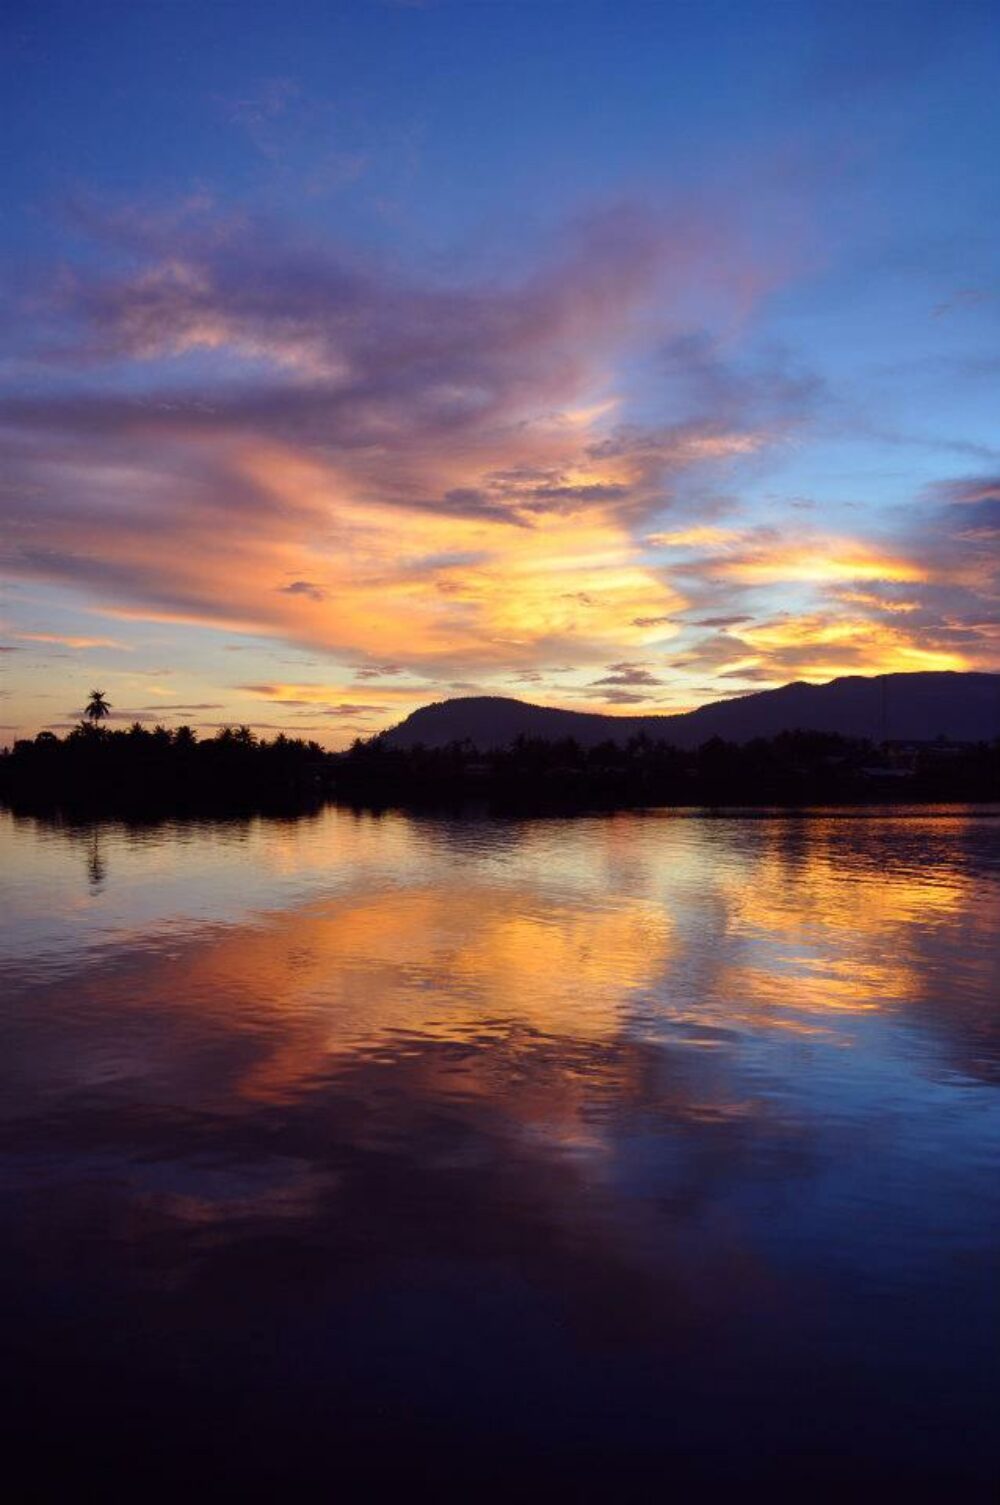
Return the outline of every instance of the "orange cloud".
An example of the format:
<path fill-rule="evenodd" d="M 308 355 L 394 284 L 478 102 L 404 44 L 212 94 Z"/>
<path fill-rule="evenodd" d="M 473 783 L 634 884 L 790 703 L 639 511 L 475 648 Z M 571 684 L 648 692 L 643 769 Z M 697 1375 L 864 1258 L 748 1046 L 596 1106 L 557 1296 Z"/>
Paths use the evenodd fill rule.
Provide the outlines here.
<path fill-rule="evenodd" d="M 58 645 L 77 649 L 110 648 L 128 651 L 128 646 L 112 638 L 66 635 L 51 633 L 16 632 L 11 635 L 21 641 Z"/>
<path fill-rule="evenodd" d="M 926 645 L 897 625 L 860 618 L 843 618 L 815 614 L 782 618 L 768 624 L 741 627 L 740 640 L 754 655 L 740 666 L 765 670 L 778 680 L 791 674 L 809 680 L 823 681 L 852 670 L 881 673 L 927 670 L 959 670 L 969 667 L 967 658 L 959 651 Z"/>
<path fill-rule="evenodd" d="M 707 676 L 826 678 L 849 669 L 962 666 L 986 650 L 994 585 L 986 539 L 996 482 L 972 477 L 949 492 L 949 521 L 898 546 L 788 526 L 713 525 L 718 498 L 737 494 L 731 468 L 781 441 L 808 406 L 809 383 L 776 366 L 731 371 L 710 331 L 688 336 L 694 286 L 704 302 L 706 265 L 725 317 L 755 279 L 732 237 L 702 223 L 670 226 L 620 207 L 581 225 L 556 256 L 515 278 L 455 283 L 416 279 L 329 247 L 284 246 L 252 226 L 204 223 L 148 231 L 131 264 L 96 261 L 68 280 L 59 380 L 7 398 L 0 407 L 5 456 L 3 558 L 10 574 L 73 587 L 117 618 L 235 631 L 307 646 L 340 659 L 328 685 L 275 699 L 331 709 L 410 705 L 428 686 L 363 700 L 342 682 L 354 667 L 400 660 L 438 686 L 473 679 L 489 689 L 552 662 L 587 671 L 686 633 L 677 664 Z M 697 405 L 660 424 L 634 422 L 631 386 L 656 349 Z M 682 679 L 664 686 L 663 701 L 711 698 L 711 688 Z M 115 383 L 120 361 L 145 362 L 141 395 Z M 690 634 L 726 621 L 740 633 L 691 644 Z M 62 641 L 73 648 L 124 646 L 82 634 Z M 621 706 L 637 695 L 635 686 L 607 686 Z"/>
<path fill-rule="evenodd" d="M 749 584 L 811 583 L 816 584 L 859 581 L 914 582 L 927 579 L 927 570 L 911 561 L 879 555 L 858 541 L 829 538 L 816 540 L 809 545 L 795 544 L 765 549 L 723 562 L 714 568 L 726 577 Z"/>
<path fill-rule="evenodd" d="M 881 612 L 887 612 L 894 615 L 908 615 L 920 609 L 920 601 L 905 599 L 895 599 L 878 595 L 872 592 L 843 590 L 836 592 L 836 599 L 842 602 L 870 607 Z"/>
<path fill-rule="evenodd" d="M 188 513 L 152 552 L 142 531 L 121 526 L 106 541 L 104 567 L 131 579 L 150 605 L 108 608 L 113 615 L 271 633 L 350 656 L 387 658 L 405 648 L 408 662 L 514 666 L 533 660 L 540 645 L 559 640 L 560 649 L 603 660 L 609 649 L 627 648 L 664 635 L 664 629 L 636 625 L 637 620 L 663 618 L 684 606 L 684 598 L 643 562 L 628 530 L 608 506 L 593 505 L 538 515 L 528 527 L 512 518 L 459 516 L 371 502 L 335 468 L 284 449 L 255 446 L 230 455 L 229 463 L 267 503 L 259 509 L 259 528 L 217 532 L 214 516 Z M 289 579 L 320 583 L 309 592 L 287 592 L 280 584 Z M 193 604 L 162 607 L 154 599 L 163 593 Z M 88 535 L 81 529 L 76 537 L 82 550 Z"/>
<path fill-rule="evenodd" d="M 651 534 L 646 541 L 648 545 L 655 548 L 672 548 L 723 547 L 738 541 L 743 535 L 737 530 L 726 529 L 705 525 Z"/>

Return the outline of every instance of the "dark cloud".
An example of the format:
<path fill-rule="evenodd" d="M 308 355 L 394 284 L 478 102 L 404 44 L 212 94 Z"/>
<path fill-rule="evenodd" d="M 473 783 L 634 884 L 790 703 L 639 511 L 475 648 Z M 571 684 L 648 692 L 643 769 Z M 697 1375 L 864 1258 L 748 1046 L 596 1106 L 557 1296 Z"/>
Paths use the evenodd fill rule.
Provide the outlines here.
<path fill-rule="evenodd" d="M 620 503 L 627 500 L 632 492 L 630 486 L 619 484 L 595 484 L 577 485 L 558 484 L 522 488 L 512 495 L 519 508 L 529 512 L 546 513 L 553 511 L 578 511 L 581 506 L 590 506 L 596 503 Z"/>
<path fill-rule="evenodd" d="M 405 667 L 398 664 L 389 663 L 378 665 L 371 665 L 357 670 L 355 678 L 359 680 L 370 680 L 385 677 L 392 677 L 406 673 Z"/>
<path fill-rule="evenodd" d="M 255 731 L 272 731 L 290 733 L 297 737 L 309 732 L 326 733 L 329 729 L 325 727 L 311 727 L 291 726 L 286 723 L 268 723 L 253 719 L 239 724 L 249 725 Z M 227 721 L 206 722 L 202 721 L 198 723 L 198 730 L 213 730 L 230 729 L 237 723 L 234 717 Z"/>
<path fill-rule="evenodd" d="M 1000 476 L 992 474 L 946 480 L 936 483 L 927 489 L 927 495 L 936 502 L 964 506 L 974 505 L 992 502 L 1000 504 Z"/>
<path fill-rule="evenodd" d="M 609 672 L 606 676 L 590 682 L 596 687 L 613 686 L 624 687 L 661 685 L 662 681 L 650 672 L 645 665 L 624 662 L 608 666 Z"/>
<path fill-rule="evenodd" d="M 116 708 L 109 711 L 104 719 L 109 721 L 130 723 L 140 720 L 147 708 L 139 707 L 130 709 L 126 708 Z M 58 727 L 76 726 L 85 717 L 84 707 L 67 709 L 63 714 L 75 720 L 49 723 Z"/>
<path fill-rule="evenodd" d="M 605 703 L 624 705 L 647 703 L 649 697 L 623 689 L 609 689 L 602 697 Z"/>
<path fill-rule="evenodd" d="M 775 682 L 775 674 L 765 667 L 749 666 L 748 667 L 719 671 L 718 678 L 723 679 L 737 679 L 752 683 L 760 683 L 771 684 Z M 844 662 L 851 662 L 854 658 L 849 658 Z"/>
<path fill-rule="evenodd" d="M 686 650 L 683 657 L 674 659 L 673 668 L 700 669 L 711 672 L 730 666 L 736 659 L 744 659 L 754 651 L 739 638 L 725 631 L 718 631 L 699 639 Z"/>
<path fill-rule="evenodd" d="M 388 713 L 389 707 L 383 705 L 351 703 L 343 703 L 336 705 L 329 705 L 316 712 L 326 717 L 365 717 L 371 715 L 383 715 Z"/>
<path fill-rule="evenodd" d="M 277 684 L 259 683 L 237 685 L 235 689 L 263 697 L 276 706 L 304 709 L 295 711 L 298 715 L 332 717 L 353 716 L 363 717 L 374 714 L 387 714 L 389 707 L 379 704 L 345 702 L 329 703 L 316 696 L 289 695 L 286 687 Z"/>
<path fill-rule="evenodd" d="M 419 506 L 429 511 L 458 518 L 483 519 L 512 522 L 524 527 L 524 520 L 519 517 L 516 510 L 507 505 L 488 489 L 472 487 L 449 488 L 441 497 L 411 501 L 410 505 Z"/>
<path fill-rule="evenodd" d="M 324 602 L 327 598 L 327 593 L 325 589 L 313 582 L 305 580 L 297 580 L 285 586 L 276 588 L 282 593 L 290 595 L 306 597 L 316 602 Z"/>

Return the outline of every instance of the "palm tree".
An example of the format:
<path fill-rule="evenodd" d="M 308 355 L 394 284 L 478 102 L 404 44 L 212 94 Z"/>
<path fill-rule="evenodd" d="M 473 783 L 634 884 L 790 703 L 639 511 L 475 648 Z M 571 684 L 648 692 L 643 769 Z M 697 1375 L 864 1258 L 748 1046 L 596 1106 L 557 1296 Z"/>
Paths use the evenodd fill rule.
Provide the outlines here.
<path fill-rule="evenodd" d="M 87 706 L 84 714 L 95 727 L 110 714 L 112 707 L 103 691 L 94 689 L 90 692 Z"/>

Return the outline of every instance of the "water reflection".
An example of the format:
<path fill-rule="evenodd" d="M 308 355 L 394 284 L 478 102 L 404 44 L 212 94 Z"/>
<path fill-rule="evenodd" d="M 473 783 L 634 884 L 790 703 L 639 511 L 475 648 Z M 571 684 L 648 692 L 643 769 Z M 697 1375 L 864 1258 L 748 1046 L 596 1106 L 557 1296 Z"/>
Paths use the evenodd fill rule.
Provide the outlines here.
<path fill-rule="evenodd" d="M 51 1488 L 79 1467 L 104 1480 L 170 1430 L 165 1490 L 208 1450 L 221 1477 L 246 1490 L 330 1489 L 347 1469 L 378 1475 L 423 1468 L 460 1493 L 513 1488 L 519 1473 L 562 1498 L 649 1498 L 650 1477 L 709 1481 L 916 1483 L 984 1492 L 996 1463 L 989 1386 L 996 1381 L 994 1260 L 1000 1243 L 1000 1037 L 992 984 L 1000 921 L 995 825 L 969 814 L 918 820 L 702 821 L 663 816 L 494 825 L 365 818 L 331 810 L 308 822 L 60 832 L 21 822 L 3 832 L 17 875 L 2 1043 L 3 1210 L 10 1233 L 2 1313 L 29 1384 L 19 1405 L 22 1440 L 58 1417 L 66 1439 Z M 91 851 L 105 863 L 100 884 L 91 882 Z M 108 1437 L 109 1412 L 131 1431 Z"/>
<path fill-rule="evenodd" d="M 99 825 L 95 825 L 91 832 L 89 849 L 87 859 L 87 870 L 88 880 L 92 890 L 98 892 L 102 889 L 107 877 L 107 869 L 106 862 L 102 849 L 102 832 Z"/>

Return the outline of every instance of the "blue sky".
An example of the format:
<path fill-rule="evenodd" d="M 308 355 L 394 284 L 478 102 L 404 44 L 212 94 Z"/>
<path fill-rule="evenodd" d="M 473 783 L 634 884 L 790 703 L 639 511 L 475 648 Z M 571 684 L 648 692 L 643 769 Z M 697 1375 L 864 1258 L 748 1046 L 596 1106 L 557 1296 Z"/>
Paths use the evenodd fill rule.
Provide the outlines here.
<path fill-rule="evenodd" d="M 997 667 L 998 355 L 998 20 L 989 4 L 37 4 L 8 6 L 4 27 L 4 324 L 0 431 L 5 457 L 0 738 L 72 721 L 92 683 L 103 683 L 122 717 L 304 729 L 332 746 L 388 723 L 422 700 L 475 691 L 611 710 L 670 710 L 792 679 L 893 669 Z"/>

